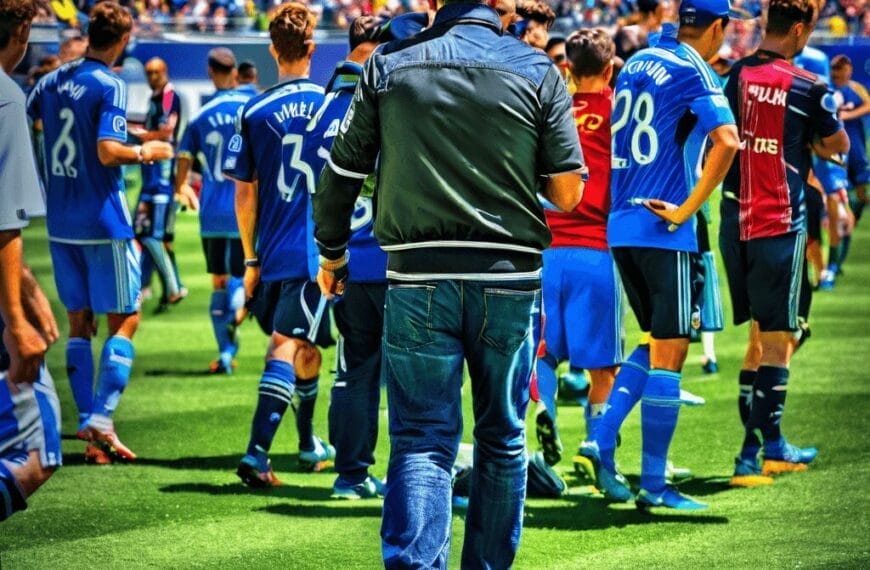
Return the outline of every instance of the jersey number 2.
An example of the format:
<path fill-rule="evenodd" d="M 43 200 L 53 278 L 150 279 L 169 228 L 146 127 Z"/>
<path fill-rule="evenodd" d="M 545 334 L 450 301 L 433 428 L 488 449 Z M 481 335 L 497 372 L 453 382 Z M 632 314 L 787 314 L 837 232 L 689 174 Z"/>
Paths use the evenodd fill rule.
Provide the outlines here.
<path fill-rule="evenodd" d="M 611 128 L 614 144 L 617 139 L 617 133 L 632 120 L 636 123 L 631 133 L 630 145 L 632 158 L 635 162 L 641 165 L 646 165 L 654 161 L 658 151 L 658 139 L 656 131 L 651 126 L 654 115 L 654 101 L 652 95 L 647 92 L 643 92 L 633 101 L 632 91 L 627 90 L 620 90 L 617 95 L 614 104 L 614 114 L 617 118 Z M 614 165 L 625 163 L 614 151 L 613 156 Z"/>
<path fill-rule="evenodd" d="M 74 123 L 74 114 L 72 110 L 65 107 L 60 110 L 58 116 L 63 122 L 60 132 L 51 150 L 51 171 L 54 176 L 63 176 L 71 178 L 77 178 L 77 170 L 73 164 L 75 162 L 77 151 L 74 140 L 70 136 Z M 64 160 L 61 160 L 60 155 L 65 148 L 66 154 Z"/>

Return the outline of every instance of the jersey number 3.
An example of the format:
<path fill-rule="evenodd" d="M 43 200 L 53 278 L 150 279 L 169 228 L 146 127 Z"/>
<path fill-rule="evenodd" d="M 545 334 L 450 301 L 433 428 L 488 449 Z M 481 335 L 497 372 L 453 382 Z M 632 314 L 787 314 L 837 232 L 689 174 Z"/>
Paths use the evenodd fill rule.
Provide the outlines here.
<path fill-rule="evenodd" d="M 301 178 L 307 192 L 312 195 L 315 191 L 315 175 L 309 164 L 302 160 L 303 138 L 300 134 L 286 134 L 282 140 L 282 159 L 277 183 L 280 194 L 283 201 L 289 202 L 293 199 Z M 288 176 L 285 172 L 285 166 L 288 162 L 291 169 L 292 180 L 288 185 Z M 290 160 L 286 159 L 288 152 Z"/>

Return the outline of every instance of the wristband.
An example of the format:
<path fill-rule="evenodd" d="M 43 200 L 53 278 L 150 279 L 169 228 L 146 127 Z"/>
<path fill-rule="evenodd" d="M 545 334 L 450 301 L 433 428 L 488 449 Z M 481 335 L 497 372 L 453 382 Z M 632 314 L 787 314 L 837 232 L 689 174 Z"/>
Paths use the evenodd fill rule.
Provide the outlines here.
<path fill-rule="evenodd" d="M 142 151 L 142 146 L 140 145 L 135 145 L 131 148 L 136 152 L 137 156 L 137 160 L 140 164 L 145 162 L 145 160 Z"/>
<path fill-rule="evenodd" d="M 324 271 L 333 272 L 342 267 L 346 266 L 349 260 L 349 251 L 345 250 L 343 256 L 337 259 L 332 260 L 320 255 L 319 265 Z"/>
<path fill-rule="evenodd" d="M 249 258 L 244 260 L 244 266 L 247 267 L 255 268 L 260 267 L 260 262 L 258 258 Z"/>

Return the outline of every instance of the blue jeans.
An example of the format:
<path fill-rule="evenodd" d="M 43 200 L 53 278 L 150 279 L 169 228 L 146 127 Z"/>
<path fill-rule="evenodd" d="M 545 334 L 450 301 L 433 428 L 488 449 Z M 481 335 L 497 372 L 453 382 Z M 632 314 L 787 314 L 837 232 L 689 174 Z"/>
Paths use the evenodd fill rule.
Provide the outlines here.
<path fill-rule="evenodd" d="M 389 408 L 391 450 L 381 532 L 384 561 L 387 568 L 446 568 L 450 545 L 451 509 L 451 473 L 463 430 L 461 396 L 463 361 L 467 361 L 471 382 L 474 417 L 474 466 L 471 479 L 462 567 L 506 568 L 512 565 L 520 539 L 526 483 L 525 419 L 535 349 L 533 321 L 540 318 L 541 296 L 540 281 L 490 282 L 446 280 L 427 283 L 393 283 L 387 291 L 383 351 Z"/>

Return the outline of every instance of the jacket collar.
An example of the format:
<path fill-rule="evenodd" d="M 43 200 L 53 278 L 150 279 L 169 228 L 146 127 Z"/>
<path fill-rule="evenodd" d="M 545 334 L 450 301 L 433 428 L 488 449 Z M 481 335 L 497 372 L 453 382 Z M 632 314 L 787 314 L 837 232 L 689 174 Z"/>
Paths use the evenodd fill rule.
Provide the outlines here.
<path fill-rule="evenodd" d="M 465 24 L 474 23 L 489 27 L 501 35 L 502 31 L 501 22 L 496 11 L 487 5 L 478 3 L 450 3 L 445 5 L 437 12 L 433 22 L 433 27 L 444 26 L 450 26 L 461 23 Z"/>

